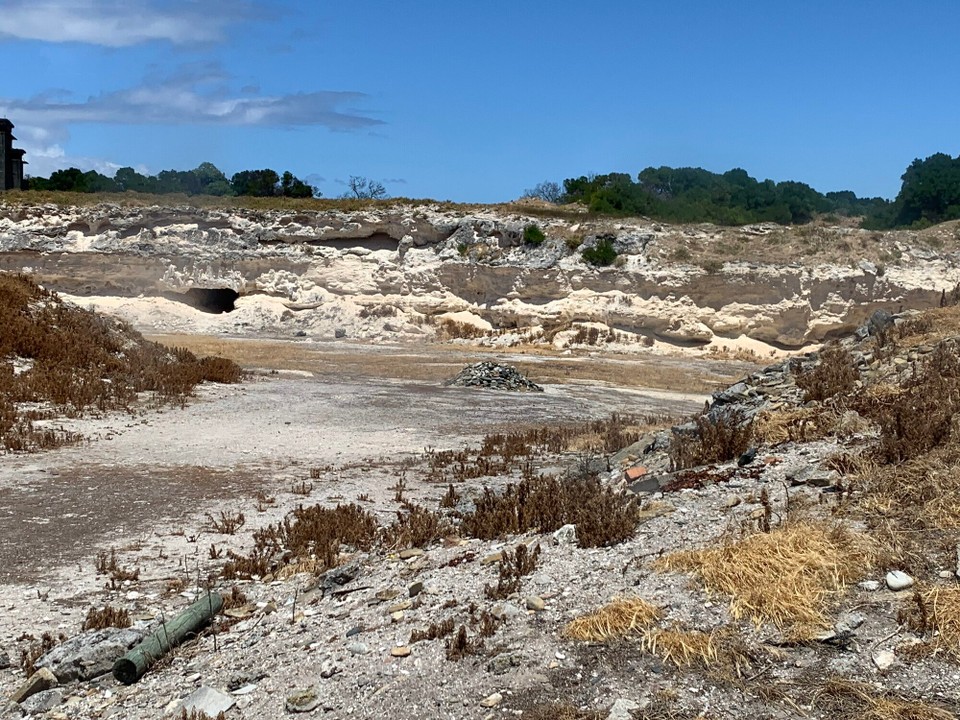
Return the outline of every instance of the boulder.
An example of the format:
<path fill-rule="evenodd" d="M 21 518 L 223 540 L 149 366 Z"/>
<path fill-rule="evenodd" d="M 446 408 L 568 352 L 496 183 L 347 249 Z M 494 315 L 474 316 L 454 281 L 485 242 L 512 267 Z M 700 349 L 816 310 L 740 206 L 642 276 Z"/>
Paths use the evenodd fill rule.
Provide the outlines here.
<path fill-rule="evenodd" d="M 72 638 L 52 649 L 37 661 L 36 667 L 49 669 L 61 684 L 75 680 L 88 680 L 111 672 L 114 662 L 145 637 L 145 631 L 133 628 L 107 628 L 87 632 Z"/>

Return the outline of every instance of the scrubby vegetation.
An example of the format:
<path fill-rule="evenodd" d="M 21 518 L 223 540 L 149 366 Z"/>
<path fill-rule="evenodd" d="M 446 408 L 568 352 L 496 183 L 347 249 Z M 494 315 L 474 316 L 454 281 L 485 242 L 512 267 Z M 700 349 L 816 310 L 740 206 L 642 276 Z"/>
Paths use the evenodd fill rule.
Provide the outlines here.
<path fill-rule="evenodd" d="M 199 359 L 188 351 L 148 342 L 126 324 L 63 303 L 56 294 L 42 288 L 25 276 L 0 273 L 0 448 L 8 450 L 38 450 L 76 441 L 79 436 L 50 424 L 50 418 L 79 416 L 85 413 L 131 409 L 146 392 L 155 403 L 183 403 L 197 385 L 203 381 L 234 382 L 240 380 L 241 369 L 229 359 L 211 357 Z"/>

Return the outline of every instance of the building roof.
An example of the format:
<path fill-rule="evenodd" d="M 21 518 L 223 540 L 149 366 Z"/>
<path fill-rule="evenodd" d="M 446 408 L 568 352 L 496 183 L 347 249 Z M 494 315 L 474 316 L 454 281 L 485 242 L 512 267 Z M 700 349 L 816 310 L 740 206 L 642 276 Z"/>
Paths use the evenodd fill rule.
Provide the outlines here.
<path fill-rule="evenodd" d="M 8 131 L 12 130 L 14 126 L 10 120 L 6 118 L 0 118 L 0 129 Z"/>

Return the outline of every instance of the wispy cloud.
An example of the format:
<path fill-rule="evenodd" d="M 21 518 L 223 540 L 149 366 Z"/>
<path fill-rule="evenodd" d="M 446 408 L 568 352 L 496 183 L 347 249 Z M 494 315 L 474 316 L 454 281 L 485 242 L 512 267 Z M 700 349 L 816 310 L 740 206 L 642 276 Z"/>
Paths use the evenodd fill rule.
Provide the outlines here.
<path fill-rule="evenodd" d="M 6 0 L 0 12 L 0 37 L 51 42 L 76 42 L 112 47 L 124 47 L 152 41 L 167 41 L 178 44 L 218 42 L 224 38 L 224 29 L 230 24 L 254 16 L 251 4 L 237 0 L 168 0 L 160 3 L 155 0 Z"/>
<path fill-rule="evenodd" d="M 320 126 L 339 131 L 350 131 L 384 124 L 355 107 L 367 97 L 362 93 L 351 91 L 317 91 L 278 95 L 258 94 L 248 87 L 234 92 L 229 87 L 229 77 L 216 65 L 185 67 L 165 79 L 153 78 L 136 87 L 103 93 L 81 100 L 62 92 L 47 92 L 25 100 L 0 98 L 0 117 L 17 118 L 18 123 L 46 128 L 62 127 L 76 123 L 190 125 L 215 125 L 293 127 Z"/>

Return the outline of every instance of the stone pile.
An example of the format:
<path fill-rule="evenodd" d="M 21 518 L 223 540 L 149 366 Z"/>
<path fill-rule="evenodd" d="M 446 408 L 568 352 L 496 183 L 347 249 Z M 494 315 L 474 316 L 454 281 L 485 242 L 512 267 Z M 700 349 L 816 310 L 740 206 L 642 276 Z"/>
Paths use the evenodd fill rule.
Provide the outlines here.
<path fill-rule="evenodd" d="M 466 366 L 457 376 L 445 382 L 443 385 L 465 387 L 478 387 L 501 390 L 514 391 L 527 391 L 542 392 L 543 388 L 528 379 L 511 366 L 493 362 L 486 361 Z"/>

